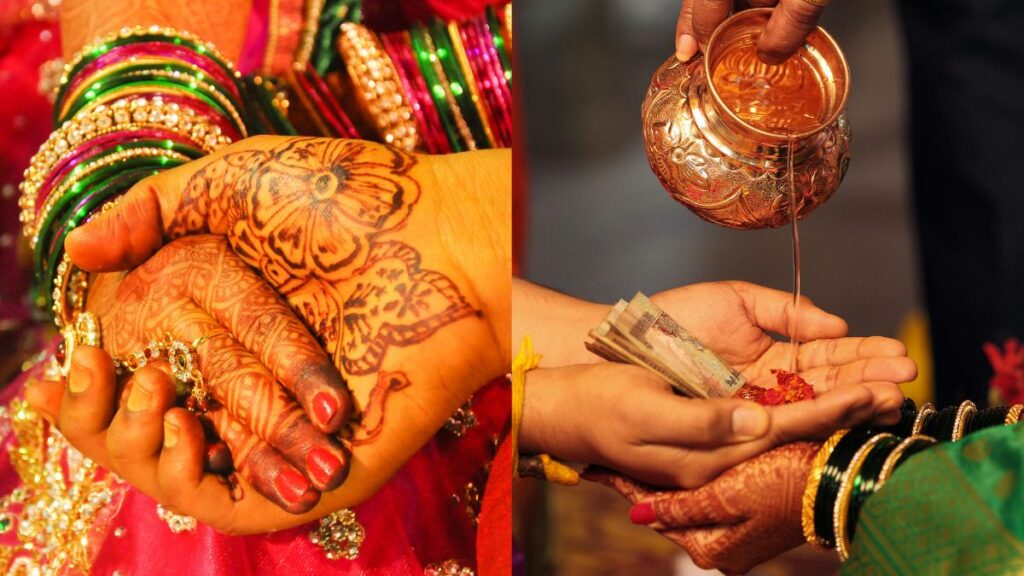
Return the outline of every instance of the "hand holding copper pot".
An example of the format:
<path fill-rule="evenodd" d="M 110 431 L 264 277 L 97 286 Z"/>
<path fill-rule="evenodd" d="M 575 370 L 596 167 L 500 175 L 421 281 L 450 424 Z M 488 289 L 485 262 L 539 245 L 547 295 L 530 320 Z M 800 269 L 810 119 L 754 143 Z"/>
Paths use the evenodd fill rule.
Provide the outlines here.
<path fill-rule="evenodd" d="M 770 8 L 739 12 L 722 23 L 709 40 L 706 53 L 682 63 L 673 56 L 654 73 L 642 110 L 645 149 L 654 172 L 670 194 L 705 220 L 728 227 L 743 229 L 777 227 L 790 222 L 790 161 L 799 219 L 805 216 L 827 200 L 838 187 L 848 166 L 850 130 L 844 113 L 849 87 L 849 71 L 845 58 L 833 38 L 818 27 L 793 57 L 778 66 L 768 65 L 757 59 L 756 44 L 771 14 Z"/>

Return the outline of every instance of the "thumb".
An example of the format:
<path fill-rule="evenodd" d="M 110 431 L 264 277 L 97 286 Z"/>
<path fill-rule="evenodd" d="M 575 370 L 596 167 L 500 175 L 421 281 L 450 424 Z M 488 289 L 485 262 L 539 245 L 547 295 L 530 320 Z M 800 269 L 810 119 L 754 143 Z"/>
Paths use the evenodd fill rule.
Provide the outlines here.
<path fill-rule="evenodd" d="M 168 205 L 176 205 L 181 196 L 168 187 L 161 185 L 165 175 L 161 174 L 144 179 L 131 188 L 113 208 L 100 214 L 85 224 L 70 232 L 65 241 L 65 250 L 72 261 L 77 267 L 90 272 L 105 272 L 131 269 L 148 259 L 163 243 L 165 224 L 161 196 Z"/>

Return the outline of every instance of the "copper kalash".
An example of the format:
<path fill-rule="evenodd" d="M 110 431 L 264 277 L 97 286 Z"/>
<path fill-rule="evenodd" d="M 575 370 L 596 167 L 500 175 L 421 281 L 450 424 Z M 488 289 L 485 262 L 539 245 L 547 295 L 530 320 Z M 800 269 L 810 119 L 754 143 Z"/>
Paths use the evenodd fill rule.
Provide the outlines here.
<path fill-rule="evenodd" d="M 764 65 L 757 57 L 755 47 L 772 11 L 768 9 L 752 9 L 735 14 L 718 27 L 707 45 L 706 56 L 698 55 L 685 64 L 671 56 L 654 74 L 642 109 L 643 135 L 649 163 L 668 193 L 705 220 L 731 228 L 750 229 L 778 227 L 792 221 L 791 212 L 801 219 L 827 200 L 837 189 L 848 167 L 850 130 L 844 113 L 849 89 L 849 68 L 835 40 L 818 27 L 794 56 L 779 66 Z M 790 200 L 790 179 L 797 194 Z"/>

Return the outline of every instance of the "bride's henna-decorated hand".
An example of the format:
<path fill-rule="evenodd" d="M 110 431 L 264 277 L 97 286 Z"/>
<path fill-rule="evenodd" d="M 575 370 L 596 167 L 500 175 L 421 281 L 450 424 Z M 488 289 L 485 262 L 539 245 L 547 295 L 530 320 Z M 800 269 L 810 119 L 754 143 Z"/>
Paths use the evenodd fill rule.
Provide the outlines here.
<path fill-rule="evenodd" d="M 127 274 L 98 274 L 92 279 L 87 307 L 99 320 L 104 348 L 112 354 L 122 356 L 146 349 L 150 342 L 168 337 L 189 343 L 202 339 L 197 349 L 201 371 L 218 407 L 210 412 L 241 473 L 258 486 L 265 487 L 264 494 L 290 511 L 304 511 L 316 503 L 317 490 L 335 489 L 345 478 L 350 460 L 348 451 L 333 435 L 347 420 L 352 405 L 340 375 L 313 337 L 278 294 L 232 252 L 222 237 L 196 236 L 170 243 L 140 267 Z M 108 437 L 106 446 L 75 445 L 89 455 L 106 448 L 115 471 L 123 468 L 122 444 Z M 307 489 L 285 492 L 273 483 L 277 478 L 292 479 L 291 486 L 305 485 Z M 61 429 L 77 425 L 75 415 L 60 414 Z M 73 441 L 80 435 L 64 430 Z"/>
<path fill-rule="evenodd" d="M 707 485 L 691 491 L 661 492 L 607 469 L 589 470 L 585 477 L 612 487 L 634 504 L 629 516 L 634 523 L 648 525 L 684 548 L 700 567 L 720 570 L 728 574 L 745 573 L 755 566 L 803 543 L 801 524 L 801 500 L 810 468 L 819 444 L 800 442 L 785 445 L 738 465 Z"/>
<path fill-rule="evenodd" d="M 112 210 L 72 233 L 65 246 L 77 266 L 94 271 L 126 269 L 143 261 L 168 238 L 206 232 L 225 236 L 236 253 L 274 286 L 311 329 L 346 377 L 361 418 L 349 433 L 353 448 L 352 474 L 342 488 L 327 495 L 316 513 L 355 504 L 369 496 L 405 462 L 481 384 L 506 371 L 510 352 L 510 156 L 508 151 L 491 151 L 442 157 L 416 156 L 370 142 L 308 138 L 260 137 L 242 141 L 206 158 L 141 182 Z"/>

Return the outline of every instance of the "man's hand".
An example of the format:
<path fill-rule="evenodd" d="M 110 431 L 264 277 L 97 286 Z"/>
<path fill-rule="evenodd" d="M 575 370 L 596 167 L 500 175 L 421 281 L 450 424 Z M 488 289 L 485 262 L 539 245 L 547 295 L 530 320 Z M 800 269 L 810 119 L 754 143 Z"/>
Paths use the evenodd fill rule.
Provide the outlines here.
<path fill-rule="evenodd" d="M 788 58 L 803 44 L 805 39 L 815 28 L 826 3 L 815 0 L 743 0 L 736 2 L 738 9 L 754 7 L 776 6 L 765 32 L 758 41 L 757 52 L 762 61 L 769 64 L 779 64 Z M 733 0 L 683 0 L 676 28 L 676 57 L 682 61 L 688 61 L 699 50 L 705 49 L 712 34 L 719 24 L 729 16 L 734 4 Z"/>
<path fill-rule="evenodd" d="M 632 366 L 603 362 L 598 364 L 534 370 L 528 373 L 519 449 L 525 453 L 545 453 L 570 461 L 607 466 L 654 485 L 688 488 L 702 486 L 729 468 L 784 443 L 805 439 L 821 439 L 838 429 L 870 422 L 893 424 L 898 418 L 903 396 L 892 382 L 851 382 L 814 399 L 788 405 L 766 408 L 749 401 L 729 399 L 694 400 L 675 395 L 667 383 L 643 369 Z"/>

